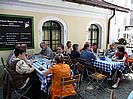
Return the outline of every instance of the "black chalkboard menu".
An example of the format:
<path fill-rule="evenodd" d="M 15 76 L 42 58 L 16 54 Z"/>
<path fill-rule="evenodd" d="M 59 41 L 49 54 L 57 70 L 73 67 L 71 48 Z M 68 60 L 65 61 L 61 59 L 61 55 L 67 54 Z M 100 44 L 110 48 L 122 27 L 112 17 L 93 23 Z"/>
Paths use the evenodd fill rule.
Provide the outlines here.
<path fill-rule="evenodd" d="M 24 16 L 14 15 L 0 14 L 0 50 L 13 49 L 16 43 L 25 44 L 27 44 L 28 48 L 34 48 L 34 32 L 33 34 L 34 30 L 33 17 L 31 16 Z"/>

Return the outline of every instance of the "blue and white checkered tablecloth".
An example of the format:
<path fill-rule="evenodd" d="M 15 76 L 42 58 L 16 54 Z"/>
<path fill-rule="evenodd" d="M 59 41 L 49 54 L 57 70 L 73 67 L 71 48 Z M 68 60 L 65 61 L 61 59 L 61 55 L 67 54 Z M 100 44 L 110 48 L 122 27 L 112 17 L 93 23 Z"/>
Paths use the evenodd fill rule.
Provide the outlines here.
<path fill-rule="evenodd" d="M 111 61 L 110 59 L 102 60 L 98 59 L 94 61 L 94 66 L 101 69 L 102 70 L 108 73 L 110 73 L 110 76 L 112 74 L 112 70 L 115 69 L 120 71 L 121 73 L 125 68 L 126 66 L 124 62 L 119 62 Z"/>
<path fill-rule="evenodd" d="M 42 58 L 36 58 L 35 57 L 36 61 L 32 63 L 32 65 L 35 69 L 37 72 L 37 74 L 41 83 L 41 90 L 47 93 L 48 89 L 49 85 L 48 87 L 48 82 L 51 82 L 52 76 L 52 74 L 49 74 L 45 77 L 42 76 L 43 72 L 44 72 L 49 68 L 51 64 L 50 65 L 50 60 L 44 58 L 40 59 Z M 40 66 L 43 70 L 39 70 Z"/>
<path fill-rule="evenodd" d="M 43 58 L 34 58 L 38 61 L 33 62 L 32 65 L 35 69 L 37 72 L 37 76 L 38 74 L 39 79 L 41 82 L 41 90 L 47 93 L 48 92 L 49 84 L 47 83 L 51 83 L 52 79 L 52 74 L 49 74 L 45 77 L 42 76 L 43 72 L 45 72 L 51 65 L 51 61 L 47 59 Z M 44 69 L 41 71 L 39 69 L 40 67 Z M 73 75 L 73 71 L 71 69 L 71 75 Z"/>

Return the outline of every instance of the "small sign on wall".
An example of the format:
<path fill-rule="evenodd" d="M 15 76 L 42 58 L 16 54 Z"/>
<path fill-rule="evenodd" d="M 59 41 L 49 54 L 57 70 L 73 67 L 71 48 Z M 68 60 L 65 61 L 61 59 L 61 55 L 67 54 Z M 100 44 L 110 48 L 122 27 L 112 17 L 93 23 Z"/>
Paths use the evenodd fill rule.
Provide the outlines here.
<path fill-rule="evenodd" d="M 27 44 L 27 47 L 30 48 L 34 48 L 34 28 L 33 17 L 31 16 L 24 16 L 14 15 L 0 14 L 0 50 L 4 50 L 13 49 L 16 43 L 23 44 Z"/>

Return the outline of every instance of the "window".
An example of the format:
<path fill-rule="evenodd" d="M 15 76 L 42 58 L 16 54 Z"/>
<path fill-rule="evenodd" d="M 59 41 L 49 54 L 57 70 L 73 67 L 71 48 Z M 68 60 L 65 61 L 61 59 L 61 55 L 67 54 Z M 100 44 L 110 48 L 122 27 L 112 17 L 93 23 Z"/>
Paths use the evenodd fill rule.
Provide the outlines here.
<path fill-rule="evenodd" d="M 91 24 L 89 29 L 89 33 L 88 40 L 92 46 L 93 43 L 96 43 L 98 47 L 99 42 L 98 44 L 99 38 L 99 29 L 97 25 L 93 24 Z"/>
<path fill-rule="evenodd" d="M 59 23 L 55 21 L 47 21 L 43 24 L 42 29 L 44 33 L 44 40 L 46 43 L 48 47 L 49 47 L 54 51 L 56 51 L 57 46 L 61 44 L 61 27 Z"/>

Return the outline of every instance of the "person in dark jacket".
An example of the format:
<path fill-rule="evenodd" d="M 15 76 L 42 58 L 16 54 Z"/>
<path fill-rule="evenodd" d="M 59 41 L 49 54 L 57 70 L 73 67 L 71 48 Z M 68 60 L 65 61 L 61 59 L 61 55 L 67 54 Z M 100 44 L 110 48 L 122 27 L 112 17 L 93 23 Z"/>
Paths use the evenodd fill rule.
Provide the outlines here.
<path fill-rule="evenodd" d="M 71 52 L 71 58 L 72 58 L 76 59 L 80 57 L 80 53 L 78 51 L 78 46 L 80 45 L 76 44 L 73 44 L 73 50 Z"/>

